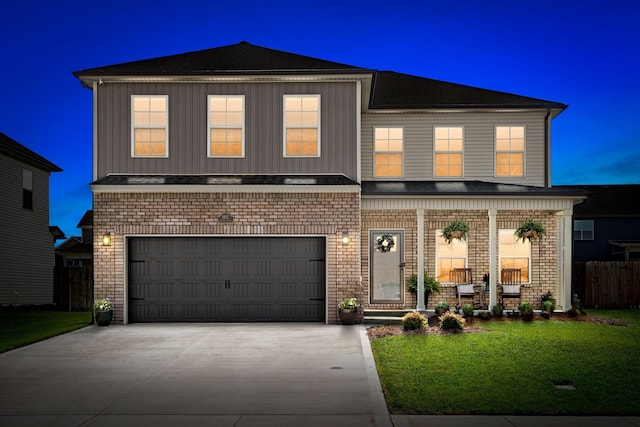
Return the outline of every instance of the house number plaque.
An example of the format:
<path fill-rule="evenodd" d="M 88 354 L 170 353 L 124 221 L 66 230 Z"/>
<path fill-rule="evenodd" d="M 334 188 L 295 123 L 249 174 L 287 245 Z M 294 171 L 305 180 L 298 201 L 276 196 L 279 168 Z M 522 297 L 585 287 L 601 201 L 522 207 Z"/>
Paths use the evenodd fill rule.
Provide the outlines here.
<path fill-rule="evenodd" d="M 233 216 L 231 214 L 227 213 L 223 213 L 218 217 L 218 221 L 221 222 L 233 222 L 234 220 Z"/>

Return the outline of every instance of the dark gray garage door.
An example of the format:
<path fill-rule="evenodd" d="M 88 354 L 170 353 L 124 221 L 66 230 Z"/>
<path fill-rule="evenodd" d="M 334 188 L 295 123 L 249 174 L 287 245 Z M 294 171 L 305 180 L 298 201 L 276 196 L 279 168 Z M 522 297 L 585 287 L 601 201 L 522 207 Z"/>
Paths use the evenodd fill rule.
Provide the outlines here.
<path fill-rule="evenodd" d="M 325 238 L 273 238 L 251 237 L 241 238 L 141 237 L 129 239 L 129 322 L 221 321 L 226 322 L 277 321 L 325 321 Z"/>

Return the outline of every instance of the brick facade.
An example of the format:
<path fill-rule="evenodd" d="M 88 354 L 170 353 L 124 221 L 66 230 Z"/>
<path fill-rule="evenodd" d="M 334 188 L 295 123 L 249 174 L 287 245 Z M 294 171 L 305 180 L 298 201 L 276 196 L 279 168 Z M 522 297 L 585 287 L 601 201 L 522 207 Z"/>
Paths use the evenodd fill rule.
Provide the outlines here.
<path fill-rule="evenodd" d="M 541 309 L 541 296 L 549 291 L 558 297 L 560 292 L 558 281 L 559 259 L 560 259 L 557 226 L 559 219 L 554 211 L 518 211 L 498 210 L 496 218 L 497 229 L 517 229 L 524 220 L 534 218 L 541 220 L 548 233 L 542 241 L 532 243 L 531 252 L 531 282 L 523 286 L 521 301 L 530 301 L 536 309 Z M 405 261 L 404 278 L 405 282 L 418 271 L 417 248 L 417 210 L 392 210 L 372 209 L 362 211 L 361 237 L 363 244 L 361 250 L 364 299 L 366 307 L 378 309 L 413 309 L 417 307 L 416 294 L 404 289 L 404 303 L 390 304 L 369 304 L 370 274 L 369 256 L 370 250 L 369 234 L 370 230 L 404 230 Z M 455 219 L 464 219 L 469 223 L 470 231 L 468 238 L 468 267 L 472 269 L 474 282 L 481 283 L 484 274 L 489 272 L 490 260 L 489 231 L 489 218 L 487 210 L 424 210 L 424 266 L 430 275 L 436 275 L 436 232 Z M 446 301 L 453 307 L 457 302 L 455 287 L 450 283 L 441 283 L 442 291 L 436 294 L 431 294 L 426 308 L 432 310 L 439 301 Z M 485 306 L 489 306 L 489 292 L 485 292 Z M 499 255 L 496 241 L 496 265 L 499 266 Z M 512 308 L 516 302 L 508 301 L 508 307 Z M 500 300 L 499 291 L 496 299 Z"/>
<path fill-rule="evenodd" d="M 345 297 L 355 295 L 361 299 L 363 295 L 360 279 L 359 239 L 360 219 L 360 197 L 358 192 L 315 193 L 267 192 L 239 193 L 174 193 L 94 192 L 93 198 L 94 230 L 94 282 L 96 298 L 109 297 L 114 305 L 114 323 L 123 323 L 125 319 L 126 262 L 125 257 L 125 236 L 196 236 L 200 235 L 213 236 L 326 236 L 327 267 L 328 323 L 337 323 L 337 304 Z M 233 216 L 233 223 L 221 222 L 217 219 L 223 212 Z M 102 246 L 101 239 L 106 232 L 112 236 L 111 246 Z M 342 245 L 341 240 L 344 230 L 352 237 L 349 245 Z"/>

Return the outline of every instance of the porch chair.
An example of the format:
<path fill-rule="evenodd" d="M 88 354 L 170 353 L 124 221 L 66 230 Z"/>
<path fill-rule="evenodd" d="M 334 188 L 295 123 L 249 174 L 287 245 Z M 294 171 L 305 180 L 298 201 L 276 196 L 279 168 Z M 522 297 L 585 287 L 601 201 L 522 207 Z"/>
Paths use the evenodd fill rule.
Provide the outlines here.
<path fill-rule="evenodd" d="M 500 302 L 504 309 L 506 309 L 504 299 L 517 299 L 519 305 L 521 297 L 521 269 L 511 268 L 506 268 L 501 270 L 501 289 L 502 289 Z"/>
<path fill-rule="evenodd" d="M 457 307 L 462 308 L 462 298 L 471 298 L 471 302 L 475 309 L 480 308 L 481 302 L 479 297 L 476 293 L 474 288 L 472 276 L 472 269 L 468 268 L 455 268 L 452 272 L 452 278 L 455 285 L 458 302 Z"/>

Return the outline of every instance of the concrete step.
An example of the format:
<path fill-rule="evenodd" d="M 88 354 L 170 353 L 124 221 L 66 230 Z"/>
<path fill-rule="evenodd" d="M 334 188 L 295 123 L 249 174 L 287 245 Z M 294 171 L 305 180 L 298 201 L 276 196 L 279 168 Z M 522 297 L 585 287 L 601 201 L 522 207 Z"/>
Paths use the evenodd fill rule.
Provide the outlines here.
<path fill-rule="evenodd" d="M 398 325 L 402 324 L 402 319 L 405 314 L 414 310 L 406 309 L 402 310 L 398 310 L 370 309 L 365 309 L 363 312 L 363 324 L 377 324 L 394 325 Z"/>

